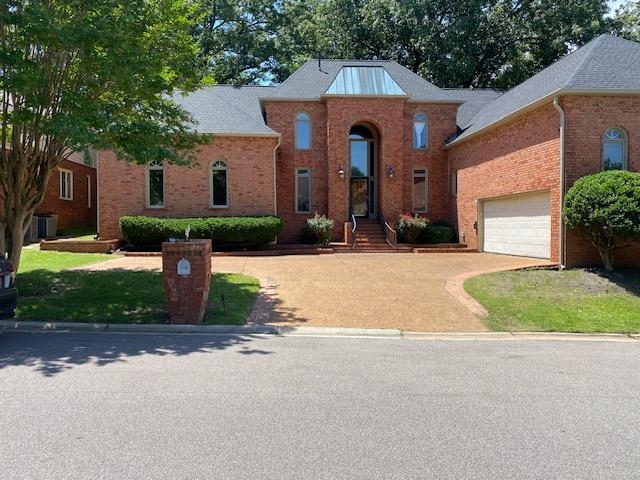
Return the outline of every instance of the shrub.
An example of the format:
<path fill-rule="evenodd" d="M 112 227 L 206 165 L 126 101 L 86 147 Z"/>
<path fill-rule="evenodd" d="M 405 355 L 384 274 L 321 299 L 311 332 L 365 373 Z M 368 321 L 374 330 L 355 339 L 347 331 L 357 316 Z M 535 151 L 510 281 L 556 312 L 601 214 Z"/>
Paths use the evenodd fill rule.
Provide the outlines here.
<path fill-rule="evenodd" d="M 626 171 L 606 171 L 580 178 L 568 191 L 564 202 L 563 213 L 567 226 L 578 230 L 589 239 L 599 252 L 606 270 L 611 271 L 616 250 L 640 240 L 640 174 Z"/>
<path fill-rule="evenodd" d="M 421 243 L 431 244 L 444 243 L 448 243 L 452 241 L 455 233 L 453 228 L 449 226 L 440 226 L 428 225 L 418 240 Z"/>
<path fill-rule="evenodd" d="M 316 212 L 313 218 L 307 219 L 307 224 L 310 230 L 315 234 L 319 244 L 323 246 L 329 246 L 331 239 L 331 232 L 334 225 L 334 221 L 325 217 L 324 215 L 320 215 Z"/>
<path fill-rule="evenodd" d="M 283 224 L 280 216 L 214 217 L 182 218 L 164 218 L 140 216 L 126 216 L 120 218 L 120 228 L 129 243 L 140 246 L 158 246 L 169 238 L 184 238 L 186 228 L 190 227 L 190 239 L 211 239 L 214 244 L 239 244 L 260 246 L 273 241 L 280 232 Z"/>
<path fill-rule="evenodd" d="M 402 214 L 399 218 L 396 228 L 400 238 L 412 244 L 416 243 L 427 227 L 429 220 L 418 215 L 412 216 L 408 214 Z"/>

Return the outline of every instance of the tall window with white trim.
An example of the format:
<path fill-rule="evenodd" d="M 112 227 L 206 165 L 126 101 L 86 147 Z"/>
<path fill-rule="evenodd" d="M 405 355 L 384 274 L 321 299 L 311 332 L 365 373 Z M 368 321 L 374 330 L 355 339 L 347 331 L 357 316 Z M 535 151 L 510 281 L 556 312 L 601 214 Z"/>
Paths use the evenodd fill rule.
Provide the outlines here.
<path fill-rule="evenodd" d="M 211 206 L 219 208 L 225 208 L 229 206 L 228 191 L 228 166 L 223 160 L 217 160 L 212 164 L 211 173 Z"/>
<path fill-rule="evenodd" d="M 296 213 L 306 213 L 311 212 L 311 169 L 305 168 L 296 168 L 296 183 L 295 187 L 296 191 Z"/>
<path fill-rule="evenodd" d="M 427 148 L 428 138 L 428 127 L 427 116 L 423 113 L 418 113 L 414 115 L 413 126 L 413 146 L 414 150 L 423 150 Z"/>
<path fill-rule="evenodd" d="M 59 198 L 65 200 L 73 200 L 73 172 L 69 170 L 59 169 Z"/>
<path fill-rule="evenodd" d="M 295 117 L 295 144 L 296 150 L 310 150 L 311 146 L 311 115 L 305 112 L 298 112 Z"/>
<path fill-rule="evenodd" d="M 151 161 L 147 168 L 147 207 L 156 208 L 164 207 L 165 203 L 164 180 L 164 167 L 162 161 Z"/>
<path fill-rule="evenodd" d="M 602 140 L 603 146 L 603 170 L 620 170 L 627 169 L 627 137 L 624 131 L 618 128 L 608 128 L 603 134 Z"/>

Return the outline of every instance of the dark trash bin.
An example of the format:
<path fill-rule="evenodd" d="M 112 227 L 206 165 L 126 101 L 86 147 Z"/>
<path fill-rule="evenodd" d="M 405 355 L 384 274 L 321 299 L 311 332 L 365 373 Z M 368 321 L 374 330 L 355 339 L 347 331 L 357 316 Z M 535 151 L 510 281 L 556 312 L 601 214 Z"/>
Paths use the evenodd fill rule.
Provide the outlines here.
<path fill-rule="evenodd" d="M 17 304 L 17 297 L 18 293 L 15 284 L 15 270 L 13 264 L 8 260 L 0 258 L 0 318 L 12 317 Z"/>

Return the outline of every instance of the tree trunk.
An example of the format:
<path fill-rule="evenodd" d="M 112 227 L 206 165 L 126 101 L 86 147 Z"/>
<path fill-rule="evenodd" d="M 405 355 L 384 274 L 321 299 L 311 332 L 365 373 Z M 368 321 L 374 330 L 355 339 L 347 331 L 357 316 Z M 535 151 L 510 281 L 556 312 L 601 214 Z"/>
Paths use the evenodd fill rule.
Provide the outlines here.
<path fill-rule="evenodd" d="M 613 265 L 615 250 L 612 246 L 608 248 L 599 248 L 599 252 L 605 269 L 606 271 L 610 272 L 614 270 Z"/>

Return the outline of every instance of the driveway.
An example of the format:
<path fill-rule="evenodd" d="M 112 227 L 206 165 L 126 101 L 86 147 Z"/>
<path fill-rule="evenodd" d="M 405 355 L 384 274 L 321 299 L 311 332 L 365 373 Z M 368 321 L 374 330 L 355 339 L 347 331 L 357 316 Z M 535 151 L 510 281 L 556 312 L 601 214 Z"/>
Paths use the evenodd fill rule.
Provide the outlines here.
<path fill-rule="evenodd" d="M 357 254 L 311 255 L 267 257 L 213 257 L 213 271 L 247 274 L 260 278 L 262 283 L 271 283 L 276 286 L 269 323 L 275 325 L 362 328 L 395 328 L 407 331 L 465 332 L 488 330 L 483 322 L 472 313 L 445 289 L 446 280 L 466 272 L 516 268 L 542 264 L 542 260 L 500 255 L 466 253 L 434 254 Z M 161 258 L 125 257 L 94 265 L 93 269 L 127 268 L 160 269 Z"/>

